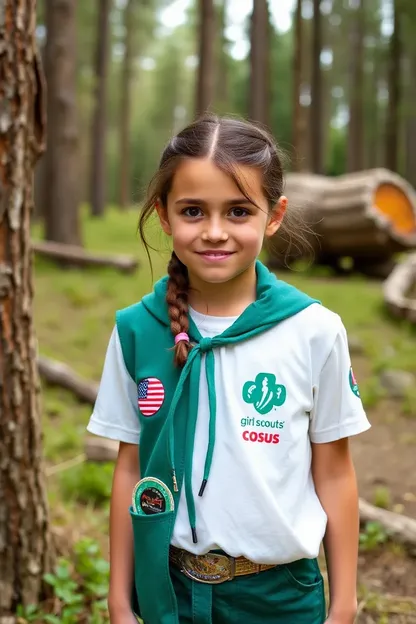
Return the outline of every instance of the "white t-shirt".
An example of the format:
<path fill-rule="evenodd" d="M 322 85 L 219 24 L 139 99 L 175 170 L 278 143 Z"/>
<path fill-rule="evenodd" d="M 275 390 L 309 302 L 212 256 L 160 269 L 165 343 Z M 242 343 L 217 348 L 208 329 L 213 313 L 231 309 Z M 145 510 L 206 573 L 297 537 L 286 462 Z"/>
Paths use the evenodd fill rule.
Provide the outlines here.
<path fill-rule="evenodd" d="M 316 494 L 311 473 L 311 443 L 327 443 L 363 432 L 370 427 L 364 411 L 351 367 L 346 332 L 339 316 L 318 304 L 314 304 L 248 341 L 214 349 L 217 412 L 216 441 L 210 477 L 203 497 L 197 496 L 203 476 L 208 440 L 209 407 L 203 357 L 201 370 L 198 415 L 193 460 L 193 487 L 196 508 L 198 543 L 193 545 L 183 487 L 181 495 L 172 543 L 197 555 L 218 548 L 235 557 L 242 555 L 257 563 L 284 563 L 306 557 L 316 557 L 326 528 L 326 515 Z M 137 387 L 126 370 L 116 327 L 110 339 L 97 401 L 87 429 L 92 433 L 128 443 L 140 444 Z M 212 337 L 225 331 L 236 319 L 206 316 L 191 309 L 191 315 L 203 337 Z"/>

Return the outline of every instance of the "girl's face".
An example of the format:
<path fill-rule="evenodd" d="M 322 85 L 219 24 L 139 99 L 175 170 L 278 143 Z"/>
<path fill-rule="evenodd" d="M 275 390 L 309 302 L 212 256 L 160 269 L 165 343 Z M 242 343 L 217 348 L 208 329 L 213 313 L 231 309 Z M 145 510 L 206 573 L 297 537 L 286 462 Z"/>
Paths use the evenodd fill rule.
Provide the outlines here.
<path fill-rule="evenodd" d="M 228 282 L 252 268 L 261 250 L 264 237 L 273 235 L 280 226 L 286 207 L 287 199 L 282 197 L 274 210 L 270 211 L 267 200 L 263 193 L 261 172 L 254 168 L 245 166 L 237 166 L 236 171 L 237 175 L 247 193 L 258 206 L 248 201 L 240 191 L 231 177 L 224 173 L 209 159 L 190 159 L 182 162 L 177 169 L 167 201 L 167 207 L 158 206 L 158 212 L 163 230 L 172 237 L 174 250 L 181 262 L 187 266 L 191 284 L 201 282 L 216 284 Z"/>

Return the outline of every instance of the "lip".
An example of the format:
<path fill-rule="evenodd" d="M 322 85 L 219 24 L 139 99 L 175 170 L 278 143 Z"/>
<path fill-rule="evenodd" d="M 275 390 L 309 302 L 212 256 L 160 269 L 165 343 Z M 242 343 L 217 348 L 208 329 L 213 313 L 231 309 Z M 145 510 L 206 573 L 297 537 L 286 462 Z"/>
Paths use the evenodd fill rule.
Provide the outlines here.
<path fill-rule="evenodd" d="M 222 261 L 232 256 L 235 252 L 228 251 L 224 250 L 207 250 L 200 252 L 195 252 L 206 260 L 211 262 Z"/>

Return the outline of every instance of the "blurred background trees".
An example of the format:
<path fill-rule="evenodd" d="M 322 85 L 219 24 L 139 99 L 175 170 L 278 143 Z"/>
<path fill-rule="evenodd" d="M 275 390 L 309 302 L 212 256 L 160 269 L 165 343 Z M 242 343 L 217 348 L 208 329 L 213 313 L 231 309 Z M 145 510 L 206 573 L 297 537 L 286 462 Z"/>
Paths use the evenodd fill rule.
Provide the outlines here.
<path fill-rule="evenodd" d="M 257 0 L 239 3 L 234 0 L 96 0 L 89 2 L 40 0 L 38 4 L 38 39 L 42 52 L 48 84 L 48 149 L 38 167 L 36 179 L 37 214 L 45 216 L 45 237 L 52 241 L 80 244 L 81 240 L 77 215 L 80 204 L 88 201 L 92 215 L 100 216 L 109 202 L 125 208 L 139 200 L 154 170 L 167 138 L 204 110 L 246 116 L 269 126 L 291 159 L 291 169 L 334 175 L 383 165 L 403 175 L 416 186 L 416 109 L 414 105 L 416 90 L 416 4 L 411 0 L 294 0 L 282 3 L 275 0 Z"/>

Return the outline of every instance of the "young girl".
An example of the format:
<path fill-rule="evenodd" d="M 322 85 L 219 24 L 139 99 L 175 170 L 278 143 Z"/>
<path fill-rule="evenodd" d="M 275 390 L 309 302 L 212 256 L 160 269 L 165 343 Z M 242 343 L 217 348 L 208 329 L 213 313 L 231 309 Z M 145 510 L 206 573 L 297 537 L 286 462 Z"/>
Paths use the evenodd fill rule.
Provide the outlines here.
<path fill-rule="evenodd" d="M 166 148 L 140 217 L 140 233 L 145 244 L 144 225 L 155 210 L 164 233 L 172 237 L 173 251 L 166 276 L 142 301 L 118 312 L 108 348 L 98 397 L 88 431 L 120 441 L 111 501 L 109 610 L 112 624 L 133 624 L 138 613 L 146 624 L 272 624 L 322 624 L 352 624 L 355 615 L 358 536 L 358 503 L 356 481 L 347 438 L 369 428 L 351 367 L 345 330 L 339 317 L 303 293 L 276 278 L 257 259 L 265 239 L 275 234 L 282 224 L 288 201 L 283 195 L 283 171 L 277 147 L 265 131 L 249 123 L 210 116 L 198 120 L 173 138 Z M 323 539 L 328 567 L 330 593 L 329 616 L 326 615 L 323 580 L 316 560 Z"/>

